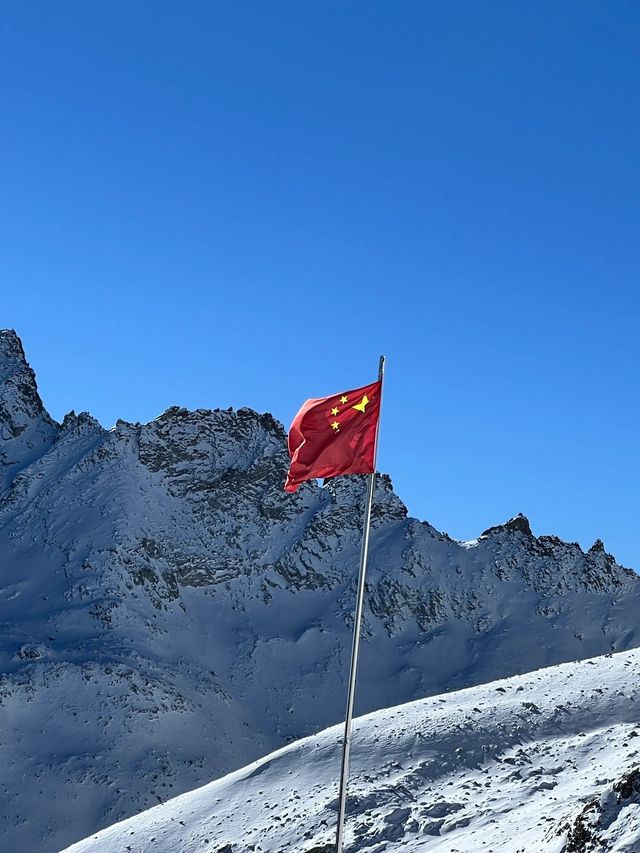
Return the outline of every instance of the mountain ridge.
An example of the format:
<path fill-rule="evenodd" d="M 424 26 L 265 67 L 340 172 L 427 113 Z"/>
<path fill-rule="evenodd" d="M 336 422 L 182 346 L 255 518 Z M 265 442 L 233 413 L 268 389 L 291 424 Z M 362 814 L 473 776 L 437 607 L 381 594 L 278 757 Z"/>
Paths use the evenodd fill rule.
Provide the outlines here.
<path fill-rule="evenodd" d="M 174 406 L 146 425 L 119 421 L 108 431 L 87 413 L 69 413 L 59 425 L 46 413 L 17 335 L 0 331 L 0 468 L 3 478 L 0 500 L 0 724 L 8 735 L 0 745 L 0 788 L 6 794 L 0 829 L 10 849 L 50 853 L 102 827 L 342 719 L 365 485 L 361 476 L 306 483 L 292 496 L 282 491 L 288 460 L 283 427 L 271 416 L 248 409 L 189 410 Z M 524 516 L 489 529 L 473 542 L 461 543 L 410 516 L 385 474 L 376 483 L 357 713 L 364 712 L 558 663 L 637 646 L 640 579 L 595 545 L 588 551 L 554 537 L 534 537 Z"/>

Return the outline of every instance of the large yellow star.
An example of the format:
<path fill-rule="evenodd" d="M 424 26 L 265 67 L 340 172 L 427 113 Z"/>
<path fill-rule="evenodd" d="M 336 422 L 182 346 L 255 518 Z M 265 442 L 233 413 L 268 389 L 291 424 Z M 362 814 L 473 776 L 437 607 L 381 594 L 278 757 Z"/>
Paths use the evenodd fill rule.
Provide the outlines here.
<path fill-rule="evenodd" d="M 368 396 L 364 395 L 361 402 L 352 406 L 353 409 L 360 411 L 365 414 L 366 405 L 370 402 Z"/>
<path fill-rule="evenodd" d="M 331 426 L 334 431 L 338 431 L 339 429 L 339 422 L 335 421 L 331 424 Z"/>
<path fill-rule="evenodd" d="M 341 404 L 345 404 L 349 401 L 348 400 L 347 396 L 343 395 L 340 399 Z"/>
<path fill-rule="evenodd" d="M 336 407 L 334 407 L 333 409 L 332 407 L 331 413 L 334 417 L 335 416 L 339 413 L 339 409 Z"/>

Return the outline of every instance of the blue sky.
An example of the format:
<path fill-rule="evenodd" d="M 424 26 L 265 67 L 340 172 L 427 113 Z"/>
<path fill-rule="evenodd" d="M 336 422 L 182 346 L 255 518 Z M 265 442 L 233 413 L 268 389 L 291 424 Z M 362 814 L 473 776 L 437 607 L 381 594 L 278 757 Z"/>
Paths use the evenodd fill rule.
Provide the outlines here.
<path fill-rule="evenodd" d="M 247 406 L 272 412 L 288 425 L 302 400 L 373 380 L 381 351 L 388 360 L 379 460 L 412 512 L 459 538 L 468 538 L 522 510 L 537 533 L 554 533 L 588 547 L 598 535 L 621 561 L 640 569 L 638 420 L 640 160 L 640 7 L 629 0 L 581 2 L 269 2 L 34 2 L 5 4 L 0 19 L 0 267 L 2 287 L 0 326 L 16 328 L 23 338 L 47 405 L 57 419 L 70 409 L 89 410 L 107 426 L 117 419 L 148 421 L 173 403 L 190 407 Z"/>

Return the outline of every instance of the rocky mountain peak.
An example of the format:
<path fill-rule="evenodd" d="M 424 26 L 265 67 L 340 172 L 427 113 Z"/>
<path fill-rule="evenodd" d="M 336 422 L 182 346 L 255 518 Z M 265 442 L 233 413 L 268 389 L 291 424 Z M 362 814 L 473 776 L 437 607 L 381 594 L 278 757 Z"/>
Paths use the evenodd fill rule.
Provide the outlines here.
<path fill-rule="evenodd" d="M 61 431 L 80 430 L 84 428 L 96 428 L 101 430 L 102 428 L 98 421 L 86 411 L 81 412 L 77 414 L 73 409 L 64 416 L 61 426 Z"/>
<path fill-rule="evenodd" d="M 12 481 L 16 473 L 40 455 L 54 441 L 58 426 L 46 411 L 39 395 L 34 372 L 27 362 L 22 344 L 14 330 L 0 330 L 0 465 L 0 493 Z"/>
<path fill-rule="evenodd" d="M 200 409 L 193 411 L 178 407 L 171 407 L 151 423 L 139 427 L 139 459 L 151 472 L 161 472 L 190 491 L 199 482 L 199 488 L 208 487 L 224 478 L 239 487 L 239 476 L 255 480 L 265 480 L 272 484 L 284 482 L 286 470 L 286 435 L 283 427 L 269 413 L 261 414 L 249 408 L 233 409 Z"/>
<path fill-rule="evenodd" d="M 324 481 L 324 489 L 330 494 L 332 506 L 336 508 L 352 508 L 358 515 L 358 524 L 360 524 L 360 515 L 363 511 L 368 479 L 363 475 L 331 478 Z M 376 477 L 372 517 L 374 525 L 380 520 L 389 521 L 393 519 L 404 519 L 408 516 L 407 508 L 394 490 L 391 479 L 388 474 L 377 474 Z"/>
<path fill-rule="evenodd" d="M 528 518 L 520 513 L 503 524 L 492 527 L 484 531 L 480 537 L 489 537 L 501 534 L 507 532 L 519 532 L 533 538 L 533 535 Z"/>
<path fill-rule="evenodd" d="M 0 330 L 0 437 L 5 439 L 13 438 L 22 433 L 32 419 L 42 417 L 52 423 L 53 422 L 45 410 L 38 391 L 34 372 L 27 362 L 21 340 L 13 330 Z"/>
<path fill-rule="evenodd" d="M 26 359 L 20 338 L 13 329 L 0 329 L 0 368 L 6 364 L 19 362 L 26 365 Z"/>

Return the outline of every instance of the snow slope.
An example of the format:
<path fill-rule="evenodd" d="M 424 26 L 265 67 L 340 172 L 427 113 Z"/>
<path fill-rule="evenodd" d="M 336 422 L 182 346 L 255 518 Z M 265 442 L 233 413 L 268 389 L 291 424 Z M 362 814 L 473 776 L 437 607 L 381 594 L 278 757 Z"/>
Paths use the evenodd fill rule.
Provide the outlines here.
<path fill-rule="evenodd" d="M 405 853 L 636 853 L 640 848 L 640 652 L 634 651 L 559 666 L 374 713 L 356 720 L 346 846 L 347 853 Z M 328 853 L 334 840 L 341 729 L 336 726 L 316 736 L 297 742 L 213 783 L 158 806 L 68 848 L 67 853 Z"/>
<path fill-rule="evenodd" d="M 17 853 L 50 853 L 105 826 L 241 766 L 296 739 L 323 729 L 342 719 L 365 483 L 358 477 L 344 477 L 323 486 L 307 483 L 293 496 L 282 491 L 287 464 L 285 429 L 269 415 L 251 411 L 170 409 L 149 424 L 118 423 L 108 431 L 87 414 L 69 413 L 59 425 L 46 413 L 20 343 L 14 332 L 0 332 L 0 793 L 0 848 Z M 640 578 L 614 561 L 598 540 L 588 552 L 551 536 L 535 537 L 521 515 L 464 545 L 409 515 L 385 476 L 379 476 L 376 489 L 357 713 L 364 712 L 562 662 L 639 645 Z"/>

